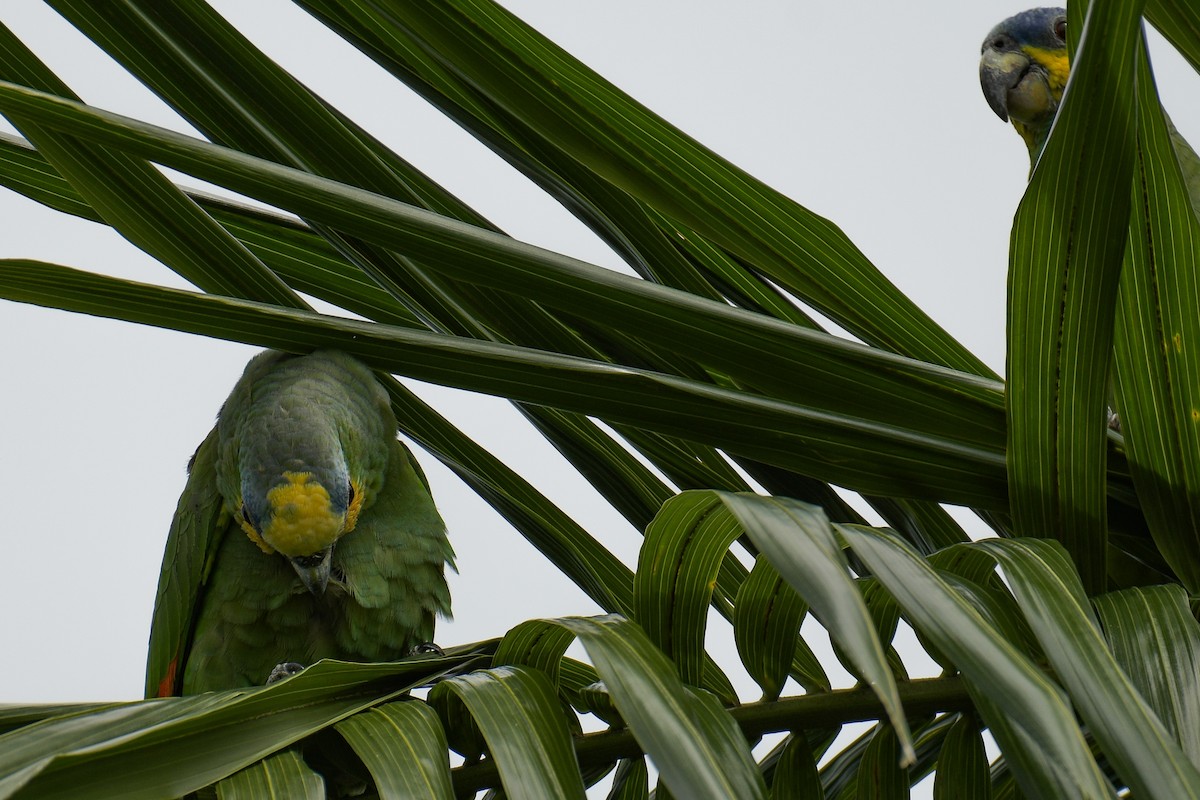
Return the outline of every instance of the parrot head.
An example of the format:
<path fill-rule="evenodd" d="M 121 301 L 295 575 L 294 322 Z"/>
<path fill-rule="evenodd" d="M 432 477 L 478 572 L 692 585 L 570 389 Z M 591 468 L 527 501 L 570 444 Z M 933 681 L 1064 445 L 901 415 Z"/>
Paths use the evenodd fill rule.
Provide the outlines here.
<path fill-rule="evenodd" d="M 274 551 L 287 558 L 306 588 L 317 596 L 324 592 L 331 576 L 332 554 L 338 539 L 354 529 L 362 503 L 363 492 L 348 475 L 345 463 L 317 466 L 290 458 L 284 469 L 257 469 L 245 475 L 239 521 L 244 531 L 265 551 Z"/>
<path fill-rule="evenodd" d="M 1003 121 L 1010 121 L 1026 143 L 1032 160 L 1036 157 L 1047 137 L 1069 76 L 1069 63 L 1066 39 L 1067 12 L 1061 8 L 1038 8 L 1025 11 L 1006 19 L 991 30 L 983 42 L 980 64 L 980 78 L 984 95 L 990 107 Z"/>
<path fill-rule="evenodd" d="M 322 595 L 334 574 L 333 555 L 338 539 L 354 530 L 361 512 L 379 491 L 388 457 L 388 442 L 394 439 L 396 426 L 386 394 L 367 367 L 337 351 L 320 351 L 301 357 L 268 350 L 251 361 L 218 416 L 218 482 L 229 513 L 264 554 L 288 559 L 304 587 L 315 595 Z"/>

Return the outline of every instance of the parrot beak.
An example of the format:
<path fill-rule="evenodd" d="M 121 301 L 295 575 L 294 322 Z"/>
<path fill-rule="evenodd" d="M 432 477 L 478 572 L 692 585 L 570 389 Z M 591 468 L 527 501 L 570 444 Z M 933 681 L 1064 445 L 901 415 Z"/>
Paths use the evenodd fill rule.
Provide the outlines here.
<path fill-rule="evenodd" d="M 1010 117 L 1021 123 L 1031 124 L 1053 116 L 1057 106 L 1042 69 L 1032 69 L 1032 60 L 1021 51 L 987 48 L 983 52 L 980 63 L 980 77 L 983 93 L 988 104 L 1002 121 L 1008 121 Z"/>
<path fill-rule="evenodd" d="M 319 597 L 324 594 L 331 574 L 332 546 L 310 556 L 293 557 L 289 560 L 301 581 L 312 595 Z"/>
<path fill-rule="evenodd" d="M 988 104 L 1002 121 L 1008 122 L 1008 96 L 1010 91 L 1020 83 L 1030 64 L 1028 57 L 1018 52 L 997 50 L 989 47 L 983 52 L 980 62 L 980 77 L 983 93 Z"/>

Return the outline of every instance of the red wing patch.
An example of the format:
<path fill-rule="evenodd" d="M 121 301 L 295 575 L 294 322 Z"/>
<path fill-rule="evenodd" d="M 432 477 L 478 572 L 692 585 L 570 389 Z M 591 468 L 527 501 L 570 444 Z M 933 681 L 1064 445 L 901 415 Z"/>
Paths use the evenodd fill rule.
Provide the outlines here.
<path fill-rule="evenodd" d="M 172 659 L 167 668 L 165 675 L 159 684 L 156 694 L 157 697 L 169 697 L 177 695 L 176 683 L 178 678 L 178 656 Z"/>

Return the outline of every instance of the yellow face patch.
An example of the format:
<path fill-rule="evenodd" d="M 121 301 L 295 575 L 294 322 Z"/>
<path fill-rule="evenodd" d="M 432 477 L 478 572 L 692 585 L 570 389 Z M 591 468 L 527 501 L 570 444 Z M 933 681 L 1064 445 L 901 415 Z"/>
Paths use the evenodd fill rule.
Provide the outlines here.
<path fill-rule="evenodd" d="M 328 492 L 323 486 L 313 481 L 311 473 L 283 472 L 287 483 L 273 488 L 266 494 L 270 510 L 260 536 L 266 544 L 284 554 L 291 557 L 311 555 L 333 544 L 346 529 L 349 515 L 344 516 L 333 512 Z"/>
<path fill-rule="evenodd" d="M 1045 68 L 1047 72 L 1047 82 L 1056 100 L 1061 98 L 1069 76 L 1069 58 L 1066 49 L 1052 50 L 1030 46 L 1023 46 L 1022 51 L 1031 59 Z"/>

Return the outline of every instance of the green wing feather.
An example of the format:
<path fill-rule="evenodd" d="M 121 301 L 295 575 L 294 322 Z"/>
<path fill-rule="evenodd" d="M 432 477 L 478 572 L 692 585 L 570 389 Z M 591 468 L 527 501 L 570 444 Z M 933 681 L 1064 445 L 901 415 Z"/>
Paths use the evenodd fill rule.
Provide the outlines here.
<path fill-rule="evenodd" d="M 217 486 L 216 467 L 217 436 L 215 428 L 199 446 L 188 465 L 188 480 L 181 496 L 168 534 L 156 597 L 151 629 L 145 691 L 147 697 L 173 696 L 181 693 L 183 668 L 186 662 L 198 613 L 202 605 L 204 588 L 216 554 L 230 521 L 228 515 L 222 511 L 223 502 Z"/>
<path fill-rule="evenodd" d="M 417 462 L 405 445 L 396 439 L 391 444 L 385 481 L 373 504 L 364 511 L 357 527 L 339 543 L 335 558 L 354 601 L 345 606 L 345 624 L 339 631 L 338 648 L 360 660 L 385 660 L 405 654 L 414 645 L 432 641 L 436 616 L 450 617 L 450 598 L 444 575 L 444 565 L 453 565 L 454 555 L 446 535 L 445 525 L 437 511 Z"/>

